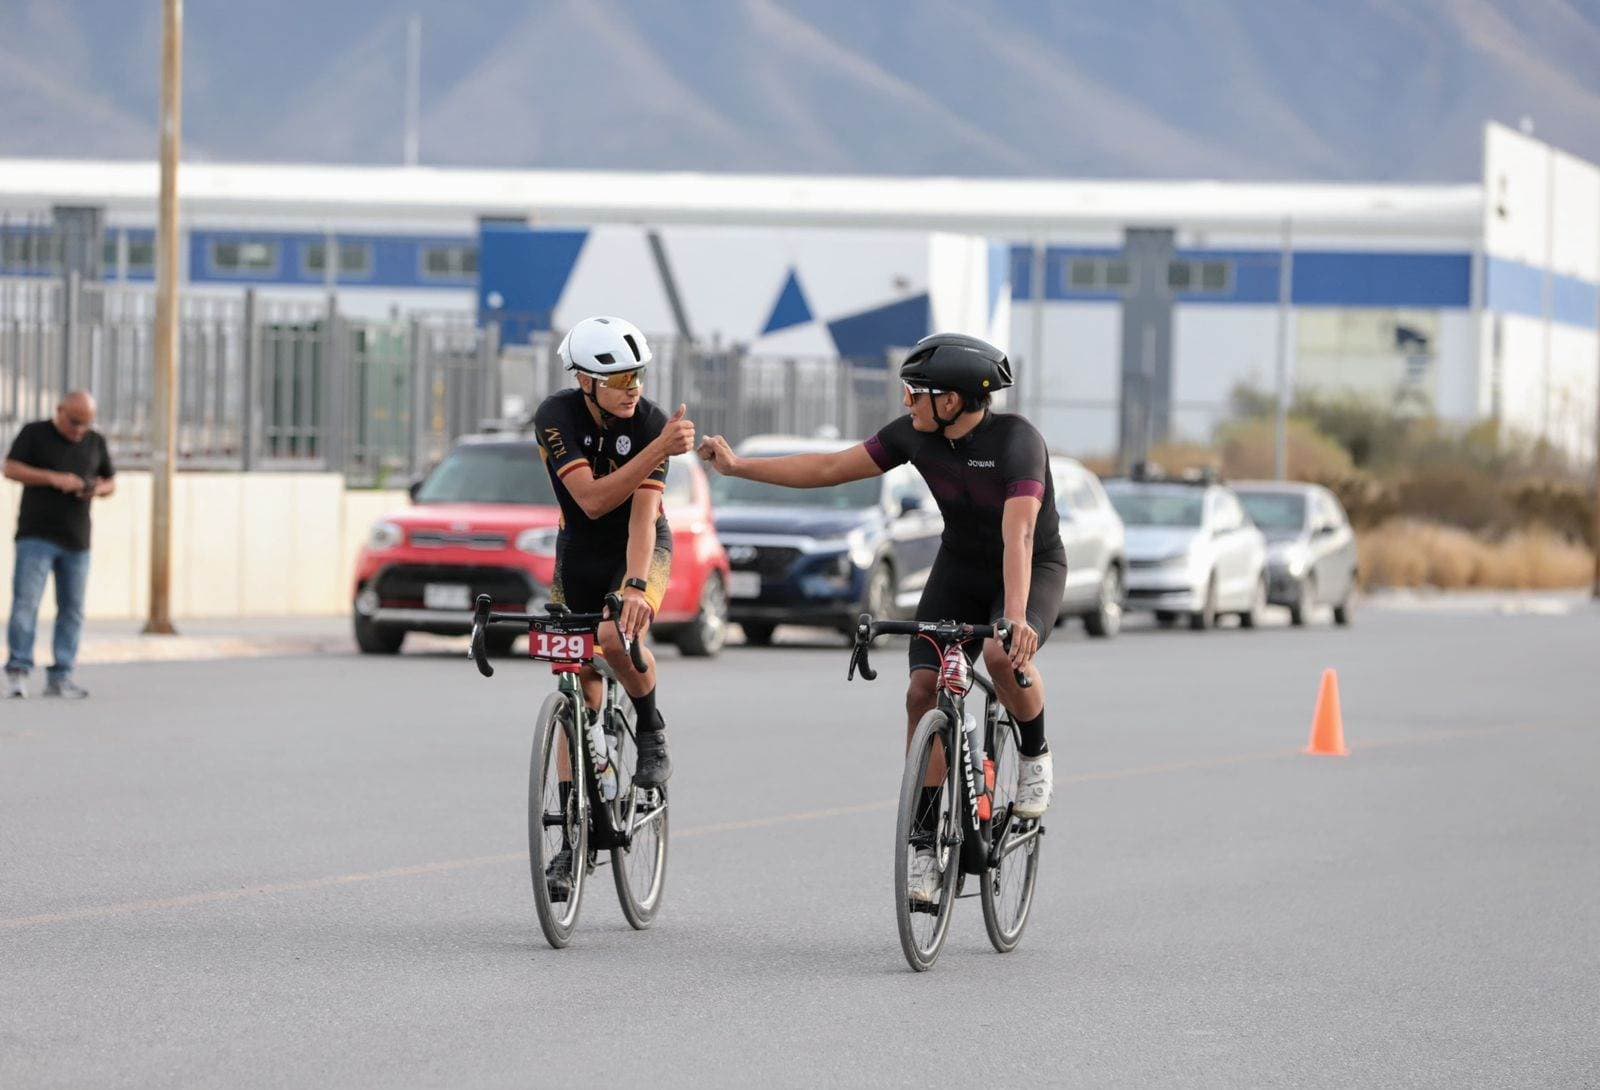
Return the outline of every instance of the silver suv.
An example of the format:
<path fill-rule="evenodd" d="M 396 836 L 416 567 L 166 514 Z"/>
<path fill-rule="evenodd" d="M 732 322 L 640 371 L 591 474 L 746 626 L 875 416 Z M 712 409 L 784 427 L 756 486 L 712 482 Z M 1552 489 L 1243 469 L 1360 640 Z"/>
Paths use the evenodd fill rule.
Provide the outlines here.
<path fill-rule="evenodd" d="M 1107 482 L 1106 490 L 1125 525 L 1128 563 L 1126 608 L 1154 612 L 1158 623 L 1167 627 L 1186 616 L 1193 630 L 1212 628 L 1221 614 L 1236 613 L 1244 627 L 1254 627 L 1267 603 L 1266 541 L 1230 488 L 1211 480 L 1119 479 Z"/>
<path fill-rule="evenodd" d="M 1113 638 L 1121 628 L 1126 570 L 1125 533 L 1123 523 L 1097 477 L 1078 462 L 1065 456 L 1051 455 L 1050 464 L 1060 525 L 1060 532 L 1067 559 L 1067 573 L 1058 624 L 1072 616 L 1081 617 L 1088 633 L 1093 637 Z"/>

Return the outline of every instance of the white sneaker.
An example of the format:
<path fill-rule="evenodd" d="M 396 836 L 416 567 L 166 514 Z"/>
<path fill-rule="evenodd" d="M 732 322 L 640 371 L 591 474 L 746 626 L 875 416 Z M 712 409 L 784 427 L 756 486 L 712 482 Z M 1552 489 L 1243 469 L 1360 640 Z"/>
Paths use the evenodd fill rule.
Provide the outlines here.
<path fill-rule="evenodd" d="M 29 694 L 27 686 L 28 677 L 26 673 L 11 671 L 6 671 L 6 698 L 27 698 Z"/>
<path fill-rule="evenodd" d="M 1048 809 L 1053 793 L 1052 753 L 1047 752 L 1036 758 L 1021 757 L 1013 815 L 1017 817 L 1027 819 L 1037 819 L 1042 817 Z"/>
<path fill-rule="evenodd" d="M 942 884 L 942 877 L 935 852 L 930 849 L 924 849 L 917 852 L 911 864 L 908 886 L 908 898 L 913 902 L 930 904 L 938 902 Z"/>

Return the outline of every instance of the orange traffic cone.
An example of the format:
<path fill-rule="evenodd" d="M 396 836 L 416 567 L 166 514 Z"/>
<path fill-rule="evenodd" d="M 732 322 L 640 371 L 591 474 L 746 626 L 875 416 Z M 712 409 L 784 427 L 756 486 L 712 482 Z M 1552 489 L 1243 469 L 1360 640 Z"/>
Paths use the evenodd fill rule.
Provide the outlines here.
<path fill-rule="evenodd" d="M 1344 742 L 1337 674 L 1334 669 L 1326 669 L 1323 675 L 1314 717 L 1309 745 L 1305 752 L 1312 755 L 1335 756 L 1344 756 L 1349 754 Z"/>

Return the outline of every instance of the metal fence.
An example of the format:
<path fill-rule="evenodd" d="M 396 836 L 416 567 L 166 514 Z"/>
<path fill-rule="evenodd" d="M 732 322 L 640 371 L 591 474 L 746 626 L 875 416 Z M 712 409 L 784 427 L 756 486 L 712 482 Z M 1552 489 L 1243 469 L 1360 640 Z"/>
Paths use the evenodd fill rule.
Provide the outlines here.
<path fill-rule="evenodd" d="M 334 295 L 319 304 L 252 291 L 186 294 L 179 317 L 178 458 L 186 469 L 341 471 L 354 484 L 385 484 L 415 476 L 439 459 L 456 438 L 493 422 L 520 424 L 544 396 L 573 382 L 560 367 L 551 335 L 501 350 L 497 326 L 479 327 L 470 311 L 419 311 L 378 321 L 341 314 Z M 21 424 L 49 416 L 65 391 L 87 387 L 99 402 L 99 424 L 119 464 L 133 469 L 150 463 L 155 297 L 147 287 L 86 282 L 70 276 L 0 279 L 0 442 L 8 443 Z M 669 409 L 686 402 L 701 434 L 720 433 L 735 441 L 759 433 L 867 435 L 899 412 L 899 384 L 881 362 L 823 358 L 769 358 L 669 337 L 650 337 L 657 356 L 647 372 L 646 394 Z"/>

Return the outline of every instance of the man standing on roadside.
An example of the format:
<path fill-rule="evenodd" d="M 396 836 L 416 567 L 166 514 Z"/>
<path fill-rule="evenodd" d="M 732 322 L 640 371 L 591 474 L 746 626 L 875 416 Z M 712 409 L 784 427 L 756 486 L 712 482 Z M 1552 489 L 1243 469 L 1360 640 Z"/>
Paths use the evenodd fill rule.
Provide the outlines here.
<path fill-rule="evenodd" d="M 22 698 L 28 696 L 27 679 L 32 669 L 37 613 L 48 577 L 54 573 L 57 609 L 53 640 L 54 664 L 49 668 L 45 695 L 79 700 L 89 694 L 71 679 L 83 624 L 90 555 L 90 502 L 115 492 L 114 469 L 103 436 L 92 429 L 97 414 L 94 399 L 86 391 L 76 391 L 64 397 L 52 419 L 26 424 L 17 434 L 4 462 L 4 476 L 24 486 L 17 524 L 12 608 L 8 630 L 8 657 L 5 668 L 7 697 Z"/>

